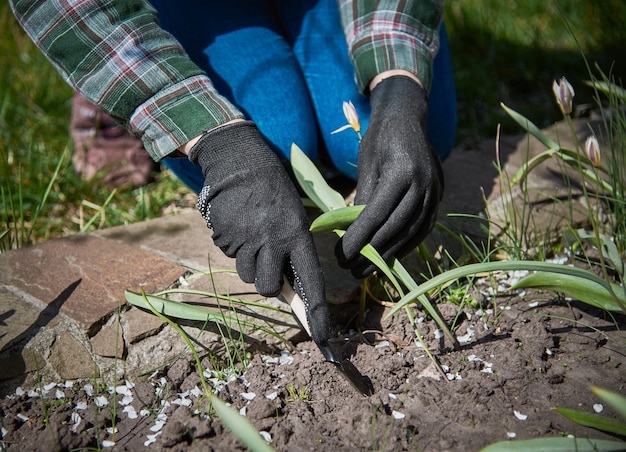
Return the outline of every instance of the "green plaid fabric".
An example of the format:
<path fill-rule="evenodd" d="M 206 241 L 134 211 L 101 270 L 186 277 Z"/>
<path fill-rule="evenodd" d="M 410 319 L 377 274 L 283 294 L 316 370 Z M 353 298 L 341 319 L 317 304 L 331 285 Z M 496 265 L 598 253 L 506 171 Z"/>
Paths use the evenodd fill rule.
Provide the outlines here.
<path fill-rule="evenodd" d="M 159 27 L 155 9 L 144 0 L 93 1 L 75 0 L 54 1 L 46 0 L 9 0 L 12 10 L 23 27 L 68 83 L 142 139 L 145 147 L 155 160 L 159 160 L 204 131 L 236 118 L 243 118 L 242 113 L 230 102 L 216 91 L 205 73 L 190 60 L 181 46 L 172 36 Z M 406 69 L 417 75 L 425 86 L 429 88 L 432 78 L 432 61 L 438 45 L 438 29 L 442 12 L 442 1 L 428 0 L 415 1 L 403 0 L 339 0 L 340 13 L 359 88 L 363 93 L 371 77 L 388 69 Z"/>

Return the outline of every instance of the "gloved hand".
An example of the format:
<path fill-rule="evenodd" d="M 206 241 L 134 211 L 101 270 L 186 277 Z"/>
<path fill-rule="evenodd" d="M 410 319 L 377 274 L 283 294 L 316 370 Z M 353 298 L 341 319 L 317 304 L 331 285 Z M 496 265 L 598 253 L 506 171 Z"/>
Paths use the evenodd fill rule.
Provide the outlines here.
<path fill-rule="evenodd" d="M 371 115 L 368 127 L 360 145 L 358 159 L 358 179 L 354 205 L 367 204 L 364 209 L 337 244 L 335 251 L 340 265 L 345 268 L 350 268 L 353 276 L 363 278 L 376 268 L 358 252 L 368 241 L 386 260 L 392 256 L 399 258 L 404 256 L 421 242 L 432 229 L 436 221 L 438 206 L 443 194 L 443 173 L 439 159 L 430 146 L 426 138 L 427 96 L 425 90 L 416 82 L 406 76 L 394 76 L 383 80 L 370 93 Z"/>
<path fill-rule="evenodd" d="M 329 310 L 326 302 L 323 276 L 304 210 L 298 193 L 282 164 L 265 142 L 253 122 L 247 121 L 225 125 L 206 133 L 189 151 L 189 159 L 201 166 L 206 181 L 199 195 L 197 207 L 213 233 L 213 241 L 227 256 L 236 258 L 236 269 L 241 279 L 248 283 L 255 283 L 257 291 L 264 296 L 276 296 L 281 290 L 286 273 L 304 303 L 312 339 L 318 343 L 326 341 L 330 336 Z"/>

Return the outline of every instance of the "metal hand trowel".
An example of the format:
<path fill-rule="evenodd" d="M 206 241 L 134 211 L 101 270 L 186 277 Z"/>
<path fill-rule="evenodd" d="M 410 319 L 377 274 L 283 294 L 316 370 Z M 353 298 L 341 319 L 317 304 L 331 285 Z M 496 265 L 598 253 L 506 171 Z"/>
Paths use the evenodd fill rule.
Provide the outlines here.
<path fill-rule="evenodd" d="M 355 366 L 347 359 L 340 360 L 327 340 L 321 343 L 315 342 L 327 362 L 332 363 L 356 390 L 365 396 L 371 396 L 374 392 L 373 386 L 369 378 L 363 376 Z M 286 278 L 280 296 L 284 301 L 290 305 L 293 312 L 301 325 L 311 337 L 311 334 L 306 315 L 304 303 L 298 294 L 296 293 Z"/>

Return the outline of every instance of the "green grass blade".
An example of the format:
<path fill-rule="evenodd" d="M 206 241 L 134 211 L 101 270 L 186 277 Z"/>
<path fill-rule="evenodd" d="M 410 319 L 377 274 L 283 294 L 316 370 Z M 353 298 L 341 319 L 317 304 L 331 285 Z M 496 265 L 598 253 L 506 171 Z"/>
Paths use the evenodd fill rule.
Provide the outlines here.
<path fill-rule="evenodd" d="M 621 312 L 622 310 L 619 304 L 608 290 L 603 286 L 595 282 L 584 279 L 577 276 L 562 274 L 556 275 L 552 273 L 544 272 L 538 272 L 526 276 L 510 289 L 515 290 L 521 288 L 540 288 L 564 293 L 578 300 L 601 309 L 614 312 Z M 626 304 L 626 300 L 621 287 L 616 284 L 611 284 L 613 291 L 623 304 Z"/>
<path fill-rule="evenodd" d="M 610 287 L 608 283 L 596 275 L 588 271 L 579 268 L 546 262 L 520 261 L 499 261 L 497 262 L 491 262 L 472 264 L 450 270 L 439 275 L 423 283 L 416 289 L 411 291 L 402 298 L 388 314 L 387 317 L 391 316 L 401 309 L 407 304 L 414 302 L 419 296 L 439 287 L 444 285 L 449 282 L 475 274 L 503 271 L 528 270 L 529 271 L 542 271 L 551 272 L 557 274 L 570 274 L 598 284 L 603 287 L 608 292 Z"/>
<path fill-rule="evenodd" d="M 80 232 L 84 232 L 88 231 L 90 227 L 95 221 L 101 213 L 105 210 L 107 206 L 111 201 L 115 195 L 116 193 L 116 189 L 113 189 L 112 191 L 103 204 L 87 223 L 84 225 Z"/>
<path fill-rule="evenodd" d="M 192 321 L 205 322 L 209 321 L 229 327 L 234 323 L 258 330 L 270 335 L 278 339 L 282 342 L 287 342 L 286 339 L 270 329 L 257 324 L 239 319 L 229 317 L 224 314 L 216 314 L 204 308 L 170 300 L 152 295 L 145 295 L 149 302 L 159 312 L 168 317 L 173 317 Z M 140 308 L 149 309 L 144 300 L 144 295 L 138 294 L 126 289 L 125 296 L 127 302 Z"/>
<path fill-rule="evenodd" d="M 341 208 L 346 206 L 343 196 L 329 186 L 314 164 L 295 143 L 292 144 L 290 161 L 296 178 L 301 187 L 310 199 L 324 212 Z"/>
<path fill-rule="evenodd" d="M 212 397 L 211 401 L 213 407 L 224 424 L 228 428 L 252 451 L 267 452 L 275 450 L 269 446 L 256 430 L 247 418 L 242 416 L 232 408 L 226 405 L 222 400 L 217 397 Z"/>
<path fill-rule="evenodd" d="M 501 107 L 505 110 L 510 117 L 514 120 L 525 130 L 536 138 L 541 142 L 549 149 L 560 149 L 559 145 L 548 137 L 531 121 L 515 111 L 506 106 L 504 103 L 500 103 Z"/>
<path fill-rule="evenodd" d="M 598 387 L 593 386 L 591 389 L 593 393 L 597 395 L 604 402 L 617 412 L 621 416 L 626 420 L 626 398 L 620 394 Z"/>
<path fill-rule="evenodd" d="M 365 206 L 363 205 L 359 205 L 355 206 L 348 206 L 326 212 L 316 218 L 312 223 L 309 230 L 313 233 L 332 231 L 336 229 L 345 230 L 356 218 L 362 211 Z"/>
<path fill-rule="evenodd" d="M 435 321 L 453 345 L 455 349 L 460 349 L 460 345 L 458 341 L 443 318 L 439 314 L 425 294 L 421 294 L 417 299 L 428 313 Z M 416 290 L 420 289 L 418 285 L 398 259 L 394 259 L 392 265 L 392 270 L 410 291 Z"/>
<path fill-rule="evenodd" d="M 538 155 L 533 157 L 525 162 L 515 174 L 511 178 L 510 184 L 513 185 L 525 179 L 531 171 L 545 161 L 552 157 L 558 153 L 558 149 L 551 148 L 543 152 Z"/>
<path fill-rule="evenodd" d="M 555 408 L 555 410 L 577 424 L 603 431 L 612 433 L 623 436 L 626 436 L 626 424 L 621 423 L 597 414 L 584 411 L 566 408 Z M 624 448 L 626 449 L 626 444 L 624 444 Z"/>
<path fill-rule="evenodd" d="M 480 452 L 568 452 L 572 451 L 581 452 L 600 452 L 625 451 L 625 443 L 615 441 L 579 438 L 559 437 L 555 438 L 540 438 L 527 440 L 513 441 L 505 441 L 496 443 L 483 448 Z"/>
<path fill-rule="evenodd" d="M 30 239 L 36 223 L 38 219 L 50 193 L 54 184 L 58 178 L 61 167 L 65 160 L 69 152 L 69 146 L 66 146 L 63 151 L 61 156 L 50 179 L 43 196 L 40 202 L 37 207 L 32 220 L 32 224 L 25 241 L 29 241 Z M 20 184 L 20 190 L 21 188 L 21 182 Z"/>
<path fill-rule="evenodd" d="M 626 102 L 626 89 L 620 87 L 613 83 L 605 81 L 599 81 L 595 80 L 593 81 L 584 81 L 584 83 L 595 88 L 608 96 L 613 95 Z"/>

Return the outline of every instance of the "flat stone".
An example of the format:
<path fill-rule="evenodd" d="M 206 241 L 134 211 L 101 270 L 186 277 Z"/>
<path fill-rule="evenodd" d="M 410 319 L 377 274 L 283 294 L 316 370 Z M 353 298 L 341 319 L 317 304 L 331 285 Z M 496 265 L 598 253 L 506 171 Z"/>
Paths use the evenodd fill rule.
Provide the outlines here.
<path fill-rule="evenodd" d="M 89 352 L 84 345 L 68 332 L 61 332 L 51 347 L 48 363 L 56 372 L 60 378 L 65 380 L 86 379 L 94 376 L 94 362 Z"/>
<path fill-rule="evenodd" d="M 51 320 L 55 323 L 59 320 L 46 318 L 46 315 L 39 309 L 27 302 L 21 297 L 0 286 L 0 353 L 8 349 L 13 345 L 25 342 L 31 337 L 35 335 L 39 330 Z"/>
<path fill-rule="evenodd" d="M 125 313 L 124 316 L 126 323 L 125 335 L 129 343 L 130 344 L 134 344 L 146 338 L 157 334 L 164 327 L 165 323 L 153 314 L 145 312 L 138 308 L 133 307 Z"/>
<path fill-rule="evenodd" d="M 124 303 L 124 289 L 150 292 L 160 288 L 165 288 L 178 279 L 184 270 L 161 256 L 121 242 L 87 234 L 79 234 L 56 239 L 37 245 L 0 254 L 0 284 L 14 287 L 41 301 L 48 311 L 63 313 L 81 323 L 89 335 L 93 335 L 102 321 Z"/>
<path fill-rule="evenodd" d="M 254 286 L 243 282 L 234 272 L 236 268 L 235 259 L 227 257 L 212 241 L 212 231 L 208 229 L 205 222 L 195 209 L 188 209 L 174 216 L 163 217 L 139 223 L 111 228 L 95 232 L 99 236 L 121 241 L 138 246 L 144 249 L 161 255 L 173 262 L 193 270 L 206 271 L 210 269 L 214 272 L 212 278 L 215 285 L 223 294 L 256 294 Z M 360 285 L 360 281 L 352 277 L 350 272 L 339 267 L 334 256 L 334 247 L 338 237 L 332 233 L 314 234 L 314 239 L 325 278 L 327 298 L 330 303 L 340 303 Z M 311 220 L 320 213 L 310 209 L 309 213 Z"/>
<path fill-rule="evenodd" d="M 123 330 L 121 325 L 118 325 L 117 318 L 113 323 L 109 323 L 103 326 L 90 340 L 92 348 L 92 352 L 98 356 L 123 359 L 126 354 L 126 347 L 123 336 Z"/>

